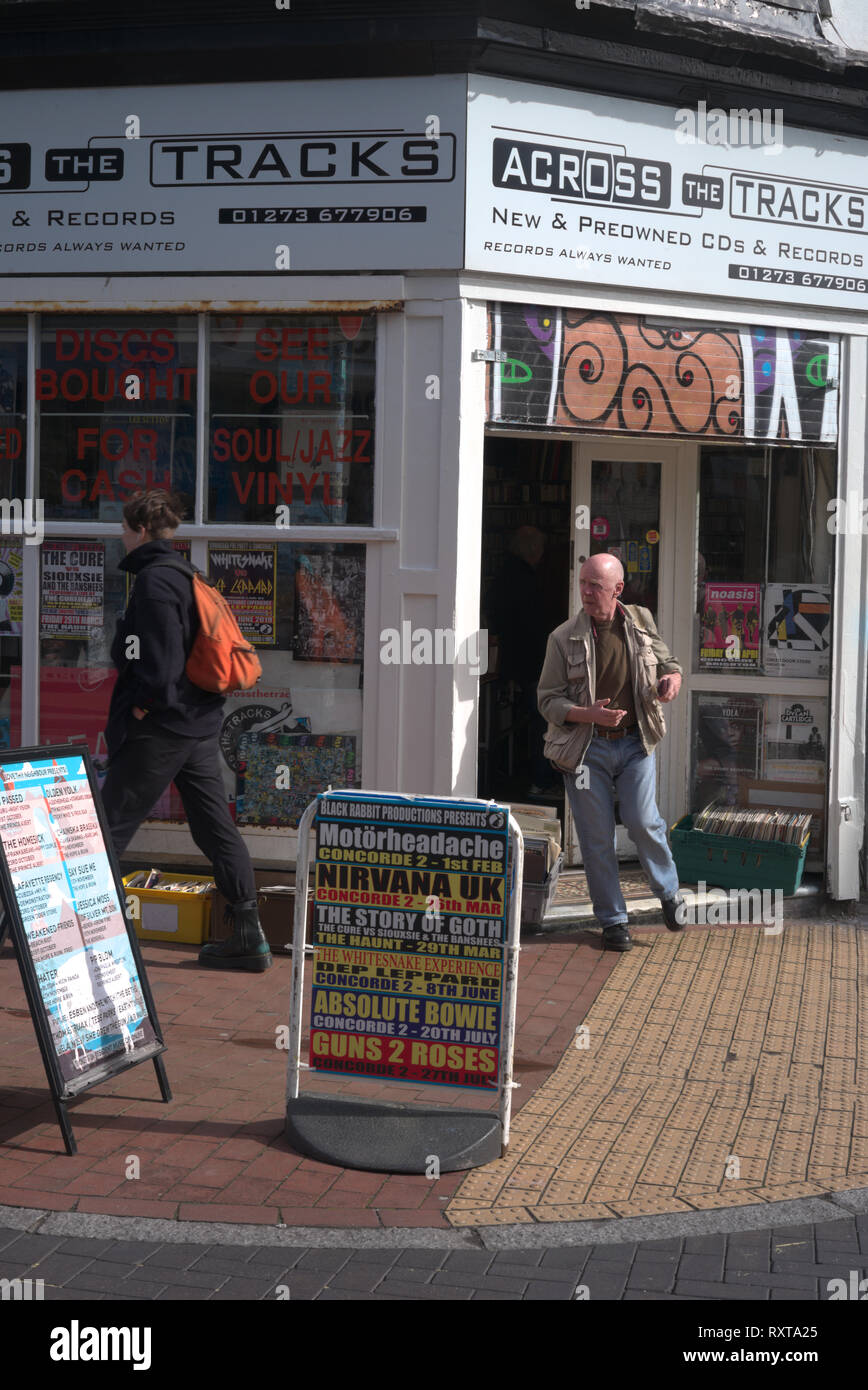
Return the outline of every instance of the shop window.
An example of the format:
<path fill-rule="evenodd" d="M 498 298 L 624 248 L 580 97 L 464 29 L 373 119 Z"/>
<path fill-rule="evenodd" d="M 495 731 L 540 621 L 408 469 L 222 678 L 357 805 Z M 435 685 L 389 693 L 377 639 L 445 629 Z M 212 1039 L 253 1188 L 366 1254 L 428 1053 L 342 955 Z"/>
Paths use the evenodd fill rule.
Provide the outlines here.
<path fill-rule="evenodd" d="M 256 647 L 264 672 L 257 688 L 227 697 L 219 740 L 227 801 L 241 827 L 295 827 L 309 800 L 328 787 L 360 784 L 365 581 L 365 546 L 215 543 L 208 546 L 208 570 L 231 605 L 243 632 Z M 40 743 L 87 742 L 101 783 L 108 763 L 104 732 L 116 673 L 109 654 L 118 619 L 129 601 L 131 576 L 118 568 L 125 555 L 121 539 L 49 538 L 42 547 L 40 642 Z M 14 649 L 13 690 L 0 699 L 0 737 L 4 716 L 9 720 L 12 746 L 20 744 L 20 653 Z M 172 785 L 152 810 L 149 821 L 185 821 L 179 794 Z M 20 633 L 20 604 L 8 606 Z M 189 542 L 178 540 L 174 547 L 189 558 Z"/>
<path fill-rule="evenodd" d="M 6 542 L 5 538 L 0 547 L 0 748 L 21 746 L 21 640 L 23 615 L 22 592 L 23 547 L 21 542 Z"/>
<path fill-rule="evenodd" d="M 700 473 L 699 532 L 694 670 L 723 671 L 730 675 L 828 678 L 834 538 L 827 526 L 836 477 L 836 454 L 829 450 L 773 448 L 762 451 L 702 450 Z"/>
<path fill-rule="evenodd" d="M 91 541 L 86 537 L 50 538 L 43 541 L 40 556 L 39 673 L 39 741 L 42 745 L 87 742 L 100 782 L 106 773 L 107 755 L 104 731 L 116 674 L 109 652 L 116 620 L 126 604 L 124 577 L 117 568 L 124 556 L 122 541 Z M 21 746 L 21 655 L 19 638 L 0 638 L 0 652 L 14 641 L 14 663 L 10 667 L 8 722 L 12 747 Z M 7 608 L 14 631 L 20 631 L 21 605 L 13 594 Z M 0 593 L 3 586 L 3 566 L 0 562 Z M 6 715 L 6 693 L 0 703 Z M 0 719 L 0 738 L 5 724 Z"/>
<path fill-rule="evenodd" d="M 22 317 L 1 317 L 0 322 L 0 495 L 7 499 L 23 499 L 25 488 L 26 443 L 26 365 L 27 345 L 26 320 Z"/>
<path fill-rule="evenodd" d="M 208 442 L 210 469 L 206 519 L 213 522 L 295 525 L 370 525 L 373 517 L 373 432 L 375 358 L 375 317 L 371 315 L 297 315 L 293 316 L 215 317 L 210 324 L 210 402 Z"/>
<path fill-rule="evenodd" d="M 240 827 L 295 827 L 308 802 L 329 787 L 351 787 L 361 784 L 362 682 L 365 585 L 365 547 L 345 545 L 209 544 L 209 575 L 218 582 L 247 638 L 255 644 L 264 672 L 256 689 L 228 696 L 220 739 L 227 796 Z"/>
<path fill-rule="evenodd" d="M 695 811 L 712 804 L 792 814 L 809 810 L 812 816 L 808 863 L 816 869 L 822 862 L 828 757 L 830 645 L 834 537 L 828 525 L 836 475 L 835 451 L 794 448 L 772 448 L 760 451 L 702 450 L 700 476 L 694 671 L 720 673 L 723 693 L 695 691 L 692 697 L 691 809 Z M 781 692 L 780 682 L 807 681 L 798 696 Z"/>
<path fill-rule="evenodd" d="M 710 805 L 777 811 L 784 815 L 808 810 L 812 815 L 809 854 L 814 861 L 822 857 L 828 750 L 829 704 L 826 693 L 812 696 L 761 695 L 732 690 L 722 693 L 694 692 L 692 704 L 692 763 L 691 810 L 696 812 Z"/>
<path fill-rule="evenodd" d="M 40 673 L 40 743 L 46 745 L 73 742 L 86 743 L 93 759 L 98 782 L 101 786 L 107 769 L 105 726 L 117 674 L 109 654 L 117 623 L 129 600 L 132 576 L 118 568 L 126 553 L 121 539 L 46 538 L 41 552 Z M 153 820 L 182 821 L 185 815 L 177 791 L 171 786 L 150 813 Z M 189 556 L 189 542 L 175 542 L 177 550 Z"/>
<path fill-rule="evenodd" d="M 182 494 L 192 515 L 196 452 L 197 328 L 196 318 L 160 315 L 119 316 L 47 317 L 42 324 L 40 365 L 36 373 L 36 393 L 40 414 L 40 484 L 46 517 L 119 522 L 124 501 L 139 488 L 169 487 Z"/>

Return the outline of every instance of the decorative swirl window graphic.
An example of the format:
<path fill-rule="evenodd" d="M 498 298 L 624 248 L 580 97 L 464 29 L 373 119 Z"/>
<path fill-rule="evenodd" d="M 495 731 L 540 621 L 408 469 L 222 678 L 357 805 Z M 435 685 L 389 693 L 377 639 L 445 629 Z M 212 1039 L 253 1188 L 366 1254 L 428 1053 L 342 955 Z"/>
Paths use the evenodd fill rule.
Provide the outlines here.
<path fill-rule="evenodd" d="M 489 346 L 507 352 L 507 361 L 489 366 L 488 423 L 596 431 L 660 434 L 734 440 L 769 439 L 797 442 L 834 443 L 837 437 L 839 339 L 794 329 L 656 324 L 641 316 L 537 306 L 489 305 Z"/>

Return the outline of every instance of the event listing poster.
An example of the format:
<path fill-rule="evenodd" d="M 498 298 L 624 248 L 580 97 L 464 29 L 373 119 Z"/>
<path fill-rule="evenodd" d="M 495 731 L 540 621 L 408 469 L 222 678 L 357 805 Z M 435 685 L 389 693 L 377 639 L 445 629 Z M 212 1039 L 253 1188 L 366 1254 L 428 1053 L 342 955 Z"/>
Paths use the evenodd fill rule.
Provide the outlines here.
<path fill-rule="evenodd" d="M 727 583 L 707 582 L 704 587 L 704 600 L 701 612 L 700 670 L 725 670 L 733 674 L 759 673 L 760 647 L 761 585 L 757 583 Z"/>
<path fill-rule="evenodd" d="M 243 635 L 251 644 L 261 646 L 275 646 L 277 639 L 276 597 L 276 545 L 255 545 L 244 543 L 230 543 L 209 548 L 209 576 L 228 603 Z"/>
<path fill-rule="evenodd" d="M 79 752 L 60 757 L 0 765 L 0 842 L 10 875 L 63 1081 L 71 1083 L 116 1056 L 123 1057 L 155 1039 L 104 842 L 85 766 Z"/>
<path fill-rule="evenodd" d="M 42 592 L 41 633 L 43 637 L 87 639 L 104 626 L 104 544 L 99 542 L 44 541 L 42 547 Z"/>
<path fill-rule="evenodd" d="M 827 677 L 830 673 L 831 589 L 829 585 L 789 584 L 774 583 L 766 586 L 764 620 L 764 666 L 766 673 L 790 677 Z"/>
<path fill-rule="evenodd" d="M 310 1060 L 312 1069 L 357 1076 L 495 1091 L 498 1083 L 508 904 L 508 811 L 504 807 L 419 799 L 390 799 L 342 792 L 321 797 L 315 819 L 314 949 Z"/>

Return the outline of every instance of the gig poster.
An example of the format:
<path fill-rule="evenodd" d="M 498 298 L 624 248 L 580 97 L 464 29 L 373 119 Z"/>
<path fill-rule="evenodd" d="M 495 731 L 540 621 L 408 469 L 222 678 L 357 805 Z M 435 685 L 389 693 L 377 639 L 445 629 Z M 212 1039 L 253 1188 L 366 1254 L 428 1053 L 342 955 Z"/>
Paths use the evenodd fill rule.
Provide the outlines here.
<path fill-rule="evenodd" d="M 244 637 L 254 646 L 275 646 L 277 638 L 276 595 L 276 545 L 255 545 L 241 542 L 209 546 L 209 576 L 228 603 Z"/>
<path fill-rule="evenodd" d="M 13 635 L 20 636 L 22 632 L 22 578 L 23 554 L 21 545 L 0 546 L 0 635 Z"/>
<path fill-rule="evenodd" d="M 88 638 L 93 631 L 101 629 L 104 624 L 104 543 L 96 541 L 77 542 L 62 540 L 57 541 L 45 540 L 42 546 L 42 591 L 41 636 L 67 639 Z"/>
<path fill-rule="evenodd" d="M 0 762 L 0 860 L 6 901 L 11 896 L 22 923 L 29 961 L 41 1001 L 42 1019 L 33 1018 L 44 1040 L 49 1040 L 64 1092 L 74 1094 L 126 1061 L 138 1061 L 163 1049 L 148 1011 L 147 988 L 131 945 L 127 923 L 104 842 L 92 788 L 81 751 L 33 750 L 33 761 L 10 758 Z"/>
<path fill-rule="evenodd" d="M 701 611 L 701 628 L 699 662 L 699 670 L 725 670 L 731 673 L 759 674 L 761 595 L 761 585 L 757 583 L 737 583 L 707 582 L 704 587 L 704 601 Z"/>
<path fill-rule="evenodd" d="M 830 674 L 831 609 L 831 590 L 829 585 L 776 584 L 766 586 L 764 621 L 764 667 L 767 674 L 776 674 L 787 677 L 824 677 Z"/>
<path fill-rule="evenodd" d="M 508 883 L 508 810 L 501 806 L 342 793 L 320 798 L 314 822 L 316 841 L 310 1067 L 330 1073 L 495 1091 L 498 1083 L 507 935 Z"/>

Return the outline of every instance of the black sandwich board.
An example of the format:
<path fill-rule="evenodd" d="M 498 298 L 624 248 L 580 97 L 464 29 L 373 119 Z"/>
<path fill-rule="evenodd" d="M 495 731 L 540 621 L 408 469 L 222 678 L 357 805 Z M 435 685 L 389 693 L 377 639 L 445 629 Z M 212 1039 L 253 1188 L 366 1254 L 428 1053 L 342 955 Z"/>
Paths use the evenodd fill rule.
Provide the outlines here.
<path fill-rule="evenodd" d="M 69 744 L 0 751 L 0 891 L 4 913 L 0 939 L 9 927 L 67 1154 L 77 1150 L 65 1102 L 131 1066 L 152 1059 L 164 1102 L 172 1096 L 161 1056 L 165 1048 L 133 925 L 126 916 L 127 899 L 87 746 Z"/>

